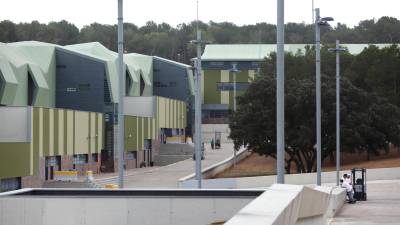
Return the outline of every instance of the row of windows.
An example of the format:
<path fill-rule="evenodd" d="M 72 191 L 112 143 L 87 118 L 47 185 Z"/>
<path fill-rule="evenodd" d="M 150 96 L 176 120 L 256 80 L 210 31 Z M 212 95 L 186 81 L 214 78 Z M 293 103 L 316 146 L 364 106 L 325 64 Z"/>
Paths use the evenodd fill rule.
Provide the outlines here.
<path fill-rule="evenodd" d="M 68 87 L 66 88 L 66 92 L 70 92 L 85 91 L 90 91 L 91 87 L 91 85 L 86 83 L 87 84 L 78 84 L 78 85 L 77 89 L 76 87 Z"/>
<path fill-rule="evenodd" d="M 235 82 L 237 83 L 231 82 L 218 82 L 217 85 L 217 90 L 220 91 L 233 91 L 236 85 L 236 89 L 237 91 L 249 89 L 248 88 L 250 84 L 251 83 L 245 82 Z"/>

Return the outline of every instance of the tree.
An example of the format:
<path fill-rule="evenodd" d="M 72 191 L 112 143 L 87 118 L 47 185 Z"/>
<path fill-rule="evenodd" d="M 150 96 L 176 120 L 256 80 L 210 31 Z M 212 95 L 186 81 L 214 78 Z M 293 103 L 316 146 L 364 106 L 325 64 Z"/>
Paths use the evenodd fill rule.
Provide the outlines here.
<path fill-rule="evenodd" d="M 10 42 L 17 41 L 17 37 L 15 25 L 13 22 L 6 20 L 0 22 L 0 42 Z"/>
<path fill-rule="evenodd" d="M 341 83 L 342 96 L 341 109 L 341 119 L 342 141 L 341 151 L 352 152 L 366 152 L 370 154 L 378 154 L 390 143 L 400 145 L 400 109 L 375 94 L 367 92 L 352 85 L 347 79 L 343 79 Z M 243 95 L 238 98 L 238 109 L 232 116 L 230 123 L 231 132 L 230 136 L 233 140 L 236 148 L 244 144 L 250 150 L 259 154 L 276 158 L 276 79 L 272 76 L 264 75 L 257 78 Z M 296 79 L 288 78 L 285 84 L 286 95 L 285 100 L 285 135 L 286 169 L 289 174 L 294 163 L 297 172 L 310 172 L 315 171 L 315 160 L 316 156 L 315 147 L 315 84 L 313 79 L 307 78 Z M 335 80 L 324 75 L 322 85 L 322 160 L 332 155 L 335 151 Z"/>

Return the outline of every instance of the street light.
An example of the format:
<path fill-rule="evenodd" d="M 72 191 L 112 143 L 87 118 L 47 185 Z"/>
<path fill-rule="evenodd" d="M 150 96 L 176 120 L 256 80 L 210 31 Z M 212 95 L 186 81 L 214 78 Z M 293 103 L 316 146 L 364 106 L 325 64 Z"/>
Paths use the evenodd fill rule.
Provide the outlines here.
<path fill-rule="evenodd" d="M 229 71 L 230 72 L 233 74 L 233 87 L 234 91 L 233 102 L 233 111 L 236 112 L 236 84 L 237 86 L 236 79 L 236 74 L 241 71 L 236 68 L 237 64 L 233 62 L 232 67 Z M 234 152 L 233 165 L 235 168 L 236 164 L 236 150 L 234 147 L 233 152 Z"/>
<path fill-rule="evenodd" d="M 316 39 L 316 127 L 317 133 L 316 137 L 317 141 L 317 185 L 320 186 L 321 184 L 321 73 L 321 67 L 320 63 L 321 59 L 320 54 L 320 26 L 329 26 L 329 21 L 335 20 L 331 17 L 326 17 L 320 18 L 320 9 L 316 7 L 315 11 L 316 17 L 315 23 Z"/>
<path fill-rule="evenodd" d="M 202 186 L 201 164 L 202 152 L 201 123 L 201 106 L 202 102 L 201 91 L 201 73 L 202 69 L 201 62 L 201 49 L 202 45 L 210 43 L 201 39 L 201 32 L 198 27 L 198 0 L 197 2 L 197 22 L 196 26 L 197 34 L 197 39 L 190 41 L 191 44 L 195 44 L 197 47 L 197 57 L 194 62 L 196 70 L 195 79 L 195 156 L 196 162 L 195 171 L 197 183 L 197 186 L 200 190 Z"/>
<path fill-rule="evenodd" d="M 118 146 L 118 187 L 123 189 L 124 184 L 123 180 L 124 172 L 124 163 L 125 165 L 124 156 L 124 126 L 123 103 L 125 92 L 125 76 L 123 71 L 124 67 L 123 56 L 123 0 L 118 0 L 118 66 L 119 88 L 119 92 L 118 115 L 118 142 L 117 140 Z"/>
<path fill-rule="evenodd" d="M 277 166 L 277 183 L 282 184 L 284 183 L 284 176 L 285 170 L 284 166 L 285 156 L 284 125 L 284 69 L 284 0 L 277 0 L 277 50 L 276 71 L 277 75 L 276 84 L 276 120 L 277 152 L 276 156 Z"/>
<path fill-rule="evenodd" d="M 339 40 L 336 40 L 336 47 L 334 48 L 329 48 L 328 51 L 336 53 L 336 185 L 339 186 L 340 172 L 340 52 L 345 51 L 346 49 L 340 47 L 340 43 Z"/>

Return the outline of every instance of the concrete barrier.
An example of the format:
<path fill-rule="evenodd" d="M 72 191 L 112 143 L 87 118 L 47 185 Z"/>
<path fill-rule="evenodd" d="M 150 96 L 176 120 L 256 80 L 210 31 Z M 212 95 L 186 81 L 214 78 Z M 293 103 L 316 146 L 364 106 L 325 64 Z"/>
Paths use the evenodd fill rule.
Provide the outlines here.
<path fill-rule="evenodd" d="M 208 167 L 202 170 L 202 174 L 204 179 L 203 182 L 204 188 L 215 188 L 230 189 L 236 187 L 236 180 L 231 178 L 223 179 L 206 179 L 213 177 L 222 172 L 232 167 L 234 162 L 234 157 L 232 156 L 222 161 Z M 196 188 L 197 184 L 194 182 L 195 174 L 193 173 L 189 175 L 178 180 L 178 188 Z M 250 155 L 252 153 L 243 148 L 242 147 L 237 153 L 236 158 L 236 162 L 239 162 Z M 224 184 L 228 184 L 225 187 Z M 217 151 L 219 150 L 214 150 Z"/>
<path fill-rule="evenodd" d="M 276 182 L 276 175 L 270 176 L 262 176 L 248 177 L 230 178 L 208 179 L 203 180 L 203 184 L 207 187 L 220 188 L 225 189 L 229 188 L 236 189 L 259 188 L 263 188 L 268 187 Z M 367 169 L 367 181 L 378 180 L 395 180 L 400 179 L 400 168 L 382 168 L 378 169 Z M 285 184 L 306 185 L 311 185 L 316 183 L 316 173 L 304 173 L 302 174 L 289 174 L 285 175 Z M 322 183 L 326 186 L 332 186 L 336 184 L 336 171 L 330 172 L 323 172 L 321 176 L 322 178 Z M 185 187 L 189 188 L 191 187 L 187 179 L 193 179 L 192 175 L 188 176 L 179 180 L 179 187 Z M 350 173 L 350 171 L 341 171 L 341 174 Z M 226 186 L 223 184 L 230 184 Z"/>
<path fill-rule="evenodd" d="M 341 205 L 345 200 L 344 196 L 341 194 L 342 190 L 335 191 L 334 193 L 332 187 L 321 187 L 311 188 L 306 186 L 274 184 L 269 188 L 260 196 L 246 206 L 237 214 L 228 221 L 225 225 L 242 225 L 246 224 L 257 225 L 315 225 L 319 225 L 328 224 L 333 209 L 330 207 L 336 207 Z"/>

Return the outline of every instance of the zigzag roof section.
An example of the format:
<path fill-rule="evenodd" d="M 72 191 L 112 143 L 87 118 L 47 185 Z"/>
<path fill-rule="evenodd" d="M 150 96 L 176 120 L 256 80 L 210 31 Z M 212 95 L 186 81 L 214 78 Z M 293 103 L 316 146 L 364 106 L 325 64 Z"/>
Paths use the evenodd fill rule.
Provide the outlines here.
<path fill-rule="evenodd" d="M 71 45 L 64 46 L 62 49 L 68 50 L 71 53 L 77 53 L 82 56 L 86 56 L 92 59 L 98 60 L 99 61 L 105 63 L 107 77 L 110 84 L 111 96 L 113 102 L 118 103 L 118 80 L 117 59 L 117 55 L 113 52 L 106 48 L 101 44 L 97 42 L 90 42 L 92 43 L 87 43 Z"/>
<path fill-rule="evenodd" d="M 71 45 L 66 46 L 62 48 L 73 53 L 77 53 L 82 55 L 99 61 L 105 63 L 106 67 L 106 73 L 111 85 L 111 90 L 113 102 L 118 102 L 118 88 L 119 84 L 118 79 L 118 54 L 108 49 L 101 44 L 97 42 L 90 42 L 92 43 L 87 43 Z M 152 57 L 138 54 L 124 54 L 124 65 L 125 63 L 124 73 L 128 72 L 129 76 L 133 83 L 132 91 L 129 92 L 128 95 L 133 96 L 139 96 L 140 84 L 140 77 L 142 77 L 145 83 L 144 96 L 152 96 Z"/>
<path fill-rule="evenodd" d="M 33 102 L 33 106 L 53 107 L 55 102 L 53 91 L 55 87 L 55 83 L 54 79 L 55 75 L 55 45 L 38 42 L 16 42 L 18 43 L 1 44 L 0 49 L 1 72 L 2 79 L 4 83 L 3 93 L 0 97 L 1 104 L 19 106 L 23 106 L 28 104 L 27 86 L 28 84 L 28 74 L 30 74 L 35 84 L 35 96 Z"/>
<path fill-rule="evenodd" d="M 124 54 L 124 60 L 125 62 L 128 66 L 128 68 L 132 68 L 130 67 L 136 68 L 135 72 L 138 80 L 140 83 L 140 78 L 141 76 L 145 84 L 143 95 L 144 96 L 152 96 L 153 94 L 153 58 L 154 57 L 145 55 L 134 53 Z"/>
<path fill-rule="evenodd" d="M 276 44 L 210 44 L 206 46 L 204 52 L 202 56 L 202 60 L 207 61 L 260 61 L 269 56 L 272 52 L 276 52 Z M 371 45 L 375 45 L 379 48 L 389 47 L 392 44 L 341 44 L 341 46 L 346 47 L 350 53 L 355 55 L 361 53 L 363 49 Z M 305 53 L 306 46 L 313 46 L 313 44 L 285 44 L 285 51 L 290 52 L 294 54 L 299 53 Z"/>

